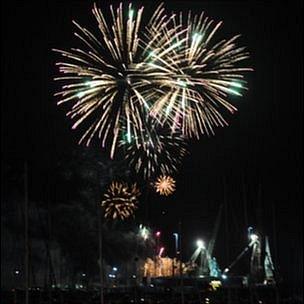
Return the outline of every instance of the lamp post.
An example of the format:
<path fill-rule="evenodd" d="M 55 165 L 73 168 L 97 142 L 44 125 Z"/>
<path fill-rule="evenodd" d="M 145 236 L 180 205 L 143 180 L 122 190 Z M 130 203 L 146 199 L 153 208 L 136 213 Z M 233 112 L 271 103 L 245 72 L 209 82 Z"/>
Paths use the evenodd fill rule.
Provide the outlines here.
<path fill-rule="evenodd" d="M 103 239 L 102 226 L 103 222 L 102 217 L 103 219 L 103 213 L 101 207 L 100 209 L 99 207 L 98 229 L 99 227 L 99 253 L 100 267 L 99 272 L 100 276 L 99 281 L 100 279 L 100 304 L 104 304 L 104 280 L 103 275 L 104 277 L 103 270 Z"/>
<path fill-rule="evenodd" d="M 199 251 L 200 257 L 199 275 L 200 276 L 202 275 L 203 265 L 203 252 L 205 248 L 205 243 L 201 240 L 197 240 L 196 245 L 197 243 L 197 247 Z"/>
<path fill-rule="evenodd" d="M 173 233 L 173 235 L 175 238 L 175 251 L 177 257 L 179 251 L 178 247 L 178 243 L 179 237 L 178 233 Z"/>
<path fill-rule="evenodd" d="M 155 234 L 156 238 L 156 242 L 155 255 L 155 260 L 154 265 L 155 271 L 154 269 L 155 273 L 155 277 L 157 277 L 157 269 L 158 271 L 157 267 L 158 269 L 157 264 L 158 260 L 157 258 L 159 250 L 160 244 L 160 240 L 161 232 L 159 231 L 158 230 Z"/>
<path fill-rule="evenodd" d="M 175 239 L 175 259 L 177 262 L 177 258 L 179 254 L 179 248 L 178 243 L 179 245 L 178 241 L 179 243 L 179 237 L 178 233 L 173 233 L 173 235 Z M 174 263 L 174 258 L 172 261 L 172 275 L 174 278 L 175 274 L 175 269 L 176 265 Z"/>
<path fill-rule="evenodd" d="M 29 220 L 28 203 L 28 166 L 26 161 L 24 164 L 24 224 L 25 248 L 24 265 L 25 293 L 25 304 L 29 304 L 29 223 L 28 218 Z"/>
<path fill-rule="evenodd" d="M 179 253 L 178 253 L 180 260 L 179 267 L 180 265 L 180 279 L 181 297 L 181 304 L 183 304 L 185 303 L 184 290 L 184 285 L 183 272 L 182 261 L 183 257 L 182 236 L 182 223 L 180 220 L 179 225 Z"/>

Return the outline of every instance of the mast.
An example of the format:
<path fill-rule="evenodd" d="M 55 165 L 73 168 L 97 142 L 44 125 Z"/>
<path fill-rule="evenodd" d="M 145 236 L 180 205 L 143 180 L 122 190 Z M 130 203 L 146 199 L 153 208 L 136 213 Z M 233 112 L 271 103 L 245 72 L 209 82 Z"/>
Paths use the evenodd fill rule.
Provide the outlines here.
<path fill-rule="evenodd" d="M 276 266 L 278 262 L 277 249 L 277 238 L 276 221 L 276 212 L 274 203 L 272 203 L 272 212 L 273 228 L 272 226 L 273 230 L 273 236 L 274 252 L 274 256 L 276 264 Z"/>
<path fill-rule="evenodd" d="M 29 238 L 28 219 L 28 215 L 29 217 L 28 210 L 28 166 L 26 161 L 25 160 L 24 167 L 24 223 L 25 251 L 25 255 L 24 259 L 25 267 L 25 304 L 29 304 Z"/>
<path fill-rule="evenodd" d="M 274 267 L 271 255 L 270 249 L 268 236 L 266 236 L 265 239 L 265 257 L 264 261 L 265 275 L 265 279 L 268 281 L 273 281 L 274 283 Z"/>
<path fill-rule="evenodd" d="M 226 179 L 224 175 L 223 180 L 224 199 L 225 213 L 225 230 L 226 248 L 226 262 L 227 266 L 230 260 L 229 241 L 229 234 L 228 215 L 228 208 L 227 199 L 226 194 L 227 196 L 226 189 Z M 228 286 L 228 304 L 231 304 L 231 290 Z"/>
<path fill-rule="evenodd" d="M 217 264 L 215 258 L 212 257 L 215 243 L 218 233 L 219 228 L 221 221 L 223 206 L 223 204 L 221 204 L 219 210 L 214 228 L 213 230 L 212 237 L 208 245 L 206 253 L 206 260 L 205 260 L 208 266 L 206 266 L 209 270 L 209 275 L 211 275 L 218 271 L 217 266 Z"/>
<path fill-rule="evenodd" d="M 257 215 L 258 231 L 261 233 L 263 233 L 263 221 L 262 219 L 263 215 L 262 198 L 262 186 L 260 182 L 258 190 L 258 195 L 257 199 L 258 203 L 257 210 L 256 209 Z"/>
<path fill-rule="evenodd" d="M 226 262 L 227 266 L 230 260 L 229 242 L 229 232 L 228 215 L 228 207 L 226 195 L 226 180 L 224 175 L 223 181 L 224 197 L 225 215 L 225 230 L 226 248 Z"/>
<path fill-rule="evenodd" d="M 244 176 L 242 179 L 242 185 L 243 201 L 244 213 L 244 217 L 246 229 L 249 227 L 248 212 L 248 208 L 247 195 L 247 191 L 244 179 Z"/>
<path fill-rule="evenodd" d="M 274 203 L 272 203 L 272 210 L 273 228 L 273 234 L 274 254 L 276 266 L 278 265 L 278 260 L 277 243 L 277 239 L 276 220 L 276 212 Z M 278 271 L 274 271 L 274 276 L 276 284 L 275 288 L 276 304 L 279 304 L 280 302 L 280 297 L 278 288 L 277 283 L 279 279 L 278 276 Z"/>
<path fill-rule="evenodd" d="M 102 220 L 103 214 L 101 206 L 98 210 L 100 212 L 97 212 L 98 216 L 99 243 L 99 251 L 100 269 L 100 304 L 104 304 L 104 289 L 103 270 L 103 244 L 102 225 Z"/>
<path fill-rule="evenodd" d="M 222 212 L 223 208 L 223 204 L 221 204 L 219 210 L 216 221 L 212 235 L 212 237 L 208 245 L 208 249 L 207 250 L 209 255 L 212 257 L 213 252 L 215 243 L 217 237 L 220 224 L 221 220 Z"/>
<path fill-rule="evenodd" d="M 182 238 L 182 223 L 180 219 L 179 226 L 179 254 L 180 262 L 179 260 L 180 266 L 180 279 L 181 297 L 181 304 L 183 304 L 185 303 L 184 298 L 184 289 L 183 272 L 182 261 L 183 255 Z"/>

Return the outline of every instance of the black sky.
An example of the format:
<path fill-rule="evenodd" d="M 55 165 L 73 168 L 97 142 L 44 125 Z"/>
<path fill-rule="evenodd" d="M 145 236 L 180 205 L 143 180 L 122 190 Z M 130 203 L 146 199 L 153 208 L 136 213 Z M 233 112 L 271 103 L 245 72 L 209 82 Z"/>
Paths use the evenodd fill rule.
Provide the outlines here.
<path fill-rule="evenodd" d="M 230 127 L 217 130 L 215 137 L 204 138 L 190 146 L 191 153 L 186 159 L 177 178 L 178 192 L 171 199 L 161 200 L 154 198 L 155 204 L 151 211 L 155 218 L 155 224 L 169 232 L 176 230 L 177 210 L 182 209 L 188 253 L 192 250 L 191 243 L 197 236 L 209 234 L 224 195 L 223 180 L 226 179 L 226 197 L 230 208 L 229 219 L 232 246 L 231 257 L 235 256 L 245 243 L 245 223 L 243 218 L 241 185 L 243 180 L 248 190 L 249 219 L 251 225 L 258 225 L 257 209 L 260 205 L 263 231 L 273 237 L 271 210 L 274 204 L 276 210 L 278 249 L 278 261 L 283 273 L 293 280 L 302 280 L 302 211 L 302 120 L 303 110 L 302 79 L 302 1 L 291 1 L 283 3 L 276 1 L 165 1 L 168 10 L 192 9 L 195 13 L 203 10 L 215 20 L 224 20 L 223 34 L 230 36 L 241 33 L 240 43 L 248 46 L 251 56 L 250 63 L 256 70 L 248 76 L 250 90 L 243 98 L 234 100 L 240 111 L 230 119 Z M 2 128 L 2 164 L 22 168 L 23 159 L 29 160 L 33 182 L 37 188 L 47 189 L 46 183 L 56 184 L 53 177 L 56 164 L 77 145 L 79 133 L 70 130 L 71 122 L 65 117 L 63 109 L 57 107 L 53 94 L 56 88 L 52 80 L 56 72 L 54 64 L 58 58 L 50 49 L 55 48 L 68 48 L 78 43 L 72 34 L 74 29 L 71 22 L 73 18 L 89 28 L 94 28 L 94 22 L 90 12 L 93 1 L 35 1 L 5 1 L 2 5 L 2 96 L 1 100 Z M 149 12 L 157 6 L 153 1 L 134 2 L 145 4 Z M 224 247 L 224 234 L 219 236 L 218 252 Z M 104 8 L 116 1 L 101 1 Z M 160 217 L 160 210 L 167 210 L 167 214 Z M 2 183 L 7 178 L 2 172 Z"/>

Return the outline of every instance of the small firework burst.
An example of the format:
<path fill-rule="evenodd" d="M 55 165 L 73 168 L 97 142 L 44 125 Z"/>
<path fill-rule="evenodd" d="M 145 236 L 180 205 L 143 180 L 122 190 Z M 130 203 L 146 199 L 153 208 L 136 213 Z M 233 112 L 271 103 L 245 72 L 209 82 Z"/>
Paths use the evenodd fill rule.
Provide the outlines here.
<path fill-rule="evenodd" d="M 170 176 L 163 175 L 159 177 L 158 178 L 154 185 L 156 190 L 160 195 L 164 195 L 166 196 L 170 195 L 174 192 L 176 187 L 175 184 L 175 180 Z"/>
<path fill-rule="evenodd" d="M 116 182 L 112 182 L 104 196 L 102 203 L 102 207 L 104 208 L 105 212 L 105 218 L 118 219 L 124 220 L 129 217 L 133 215 L 136 209 L 137 209 L 138 199 L 140 192 L 136 184 L 133 184 L 129 187 L 127 183 Z"/>

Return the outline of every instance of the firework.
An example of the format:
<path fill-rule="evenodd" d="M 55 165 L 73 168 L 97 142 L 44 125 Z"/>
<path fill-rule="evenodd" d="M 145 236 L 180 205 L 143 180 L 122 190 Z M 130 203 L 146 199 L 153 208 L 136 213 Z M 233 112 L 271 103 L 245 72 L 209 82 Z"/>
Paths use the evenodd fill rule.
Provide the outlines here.
<path fill-rule="evenodd" d="M 161 176 L 156 180 L 155 185 L 156 193 L 157 191 L 160 195 L 164 195 L 167 196 L 171 194 L 175 191 L 175 180 L 170 176 Z"/>
<path fill-rule="evenodd" d="M 242 96 L 242 90 L 247 89 L 243 74 L 253 69 L 241 66 L 242 61 L 249 58 L 249 54 L 244 47 L 237 47 L 236 42 L 239 35 L 227 40 L 214 41 L 214 36 L 223 22 L 216 23 L 203 14 L 192 16 L 190 12 L 186 18 L 180 13 L 169 18 L 159 34 L 159 27 L 149 27 L 147 36 L 153 36 L 158 35 L 162 41 L 157 43 L 153 40 L 149 47 L 153 49 L 151 53 L 150 64 L 162 70 L 164 74 L 161 82 L 155 93 L 158 97 L 150 110 L 150 114 L 162 123 L 167 122 L 175 129 L 179 129 L 186 137 L 194 137 L 199 138 L 201 134 L 213 134 L 214 127 L 228 125 L 220 110 L 225 109 L 233 113 L 238 110 L 230 102 L 230 95 Z"/>
<path fill-rule="evenodd" d="M 74 22 L 77 28 L 76 36 L 83 42 L 83 48 L 73 48 L 69 51 L 54 49 L 64 57 L 65 61 L 57 63 L 59 72 L 64 75 L 54 79 L 63 82 L 62 90 L 55 94 L 60 98 L 59 104 L 68 103 L 72 109 L 66 114 L 76 121 L 71 128 L 76 129 L 80 124 L 84 124 L 83 128 L 85 132 L 78 143 L 85 142 L 88 146 L 96 135 L 100 139 L 104 148 L 110 143 L 110 156 L 113 158 L 119 137 L 123 129 L 127 129 L 128 140 L 140 130 L 143 124 L 144 109 L 149 109 L 149 103 L 145 98 L 152 99 L 151 90 L 162 78 L 163 72 L 157 68 L 147 64 L 149 53 L 143 51 L 145 46 L 144 39 L 140 39 L 143 8 L 135 11 L 130 3 L 127 14 L 122 4 L 115 11 L 111 5 L 110 9 L 112 18 L 108 22 L 99 8 L 95 4 L 92 11 L 97 22 L 99 30 L 98 36 Z M 155 31 L 161 27 L 159 22 L 163 9 L 158 9 L 151 22 Z"/>
<path fill-rule="evenodd" d="M 177 133 L 172 133 L 169 129 L 159 128 L 159 125 L 154 123 L 150 118 L 145 123 L 145 127 L 140 131 L 136 137 L 132 137 L 130 143 L 126 138 L 120 141 L 120 145 L 125 147 L 125 158 L 130 166 L 141 176 L 142 176 L 146 179 L 150 179 L 161 174 L 164 175 L 171 174 L 177 171 L 179 165 L 187 152 L 186 148 L 186 144 L 182 135 Z"/>
<path fill-rule="evenodd" d="M 168 257 L 163 257 L 155 256 L 155 259 L 147 258 L 145 261 L 144 265 L 141 270 L 144 277 L 171 277 L 175 275 L 179 275 L 181 270 L 182 268 L 182 272 L 186 274 L 190 270 L 187 265 L 174 258 L 175 259 L 172 259 Z"/>
<path fill-rule="evenodd" d="M 69 51 L 57 50 L 66 60 L 57 64 L 62 77 L 54 78 L 63 82 L 62 90 L 55 94 L 60 98 L 58 104 L 67 103 L 71 108 L 67 114 L 74 120 L 73 129 L 81 125 L 84 133 L 79 141 L 89 145 L 94 137 L 99 137 L 103 148 L 109 148 L 112 159 L 118 145 L 125 146 L 126 157 L 138 173 L 142 172 L 145 177 L 149 178 L 158 174 L 167 175 L 174 172 L 184 153 L 184 147 L 177 154 L 169 151 L 178 151 L 181 142 L 186 138 L 198 138 L 203 134 L 213 134 L 215 127 L 228 125 L 221 110 L 226 110 L 234 113 L 237 109 L 231 103 L 230 95 L 241 96 L 246 84 L 243 73 L 253 70 L 242 66 L 242 62 L 250 56 L 244 47 L 238 47 L 236 43 L 238 36 L 225 40 L 214 41 L 214 37 L 222 23 L 216 23 L 203 14 L 192 16 L 190 12 L 186 18 L 182 13 L 169 15 L 165 14 L 163 5 L 159 5 L 145 27 L 142 22 L 143 8 L 135 11 L 130 3 L 127 9 L 121 3 L 117 9 L 110 7 L 111 16 L 108 20 L 95 4 L 92 10 L 100 32 L 96 35 L 74 22 L 77 28 L 76 35 L 83 44 L 83 48 L 74 48 Z"/>
<path fill-rule="evenodd" d="M 138 189 L 136 184 L 132 184 L 130 188 L 126 183 L 112 182 L 104 196 L 104 200 L 102 202 L 102 206 L 105 211 L 105 218 L 118 219 L 123 220 L 133 215 L 135 210 L 137 209 L 138 199 L 140 192 Z"/>

